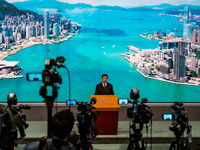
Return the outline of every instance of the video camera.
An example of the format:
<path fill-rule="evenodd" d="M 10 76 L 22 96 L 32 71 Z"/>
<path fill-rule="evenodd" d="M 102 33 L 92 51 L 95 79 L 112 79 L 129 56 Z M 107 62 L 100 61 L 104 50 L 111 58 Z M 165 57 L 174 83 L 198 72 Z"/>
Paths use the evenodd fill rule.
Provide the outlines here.
<path fill-rule="evenodd" d="M 136 88 L 132 88 L 130 95 L 130 98 L 135 100 L 133 101 L 135 102 L 131 102 L 129 99 L 129 103 L 133 103 L 133 106 L 131 106 L 127 107 L 127 117 L 129 118 L 133 118 L 135 123 L 149 123 L 149 122 L 151 119 L 153 115 L 150 108 L 146 105 L 144 104 L 147 103 L 147 99 L 145 98 L 143 98 L 141 103 L 138 101 L 137 101 L 139 98 L 139 90 Z"/>
<path fill-rule="evenodd" d="M 26 122 L 26 115 L 20 110 L 24 109 L 28 110 L 32 108 L 31 107 L 27 105 L 13 106 L 16 105 L 17 105 L 17 98 L 15 93 L 9 93 L 7 97 L 7 106 L 1 105 L 0 108 L 0 149 L 14 149 L 15 146 L 17 146 L 16 141 L 16 140 L 23 139 L 25 136 L 25 130 L 28 126 L 28 124 Z M 17 133 L 17 129 L 18 129 L 20 134 L 20 138 L 18 138 Z"/>
<path fill-rule="evenodd" d="M 140 139 L 142 138 L 142 134 L 141 132 L 143 129 L 143 125 L 149 123 L 152 118 L 153 114 L 151 110 L 151 108 L 144 104 L 147 103 L 147 99 L 145 98 L 142 99 L 142 103 L 138 101 L 139 97 L 139 90 L 136 88 L 132 88 L 131 91 L 130 95 L 130 99 L 134 99 L 133 103 L 129 100 L 128 102 L 134 104 L 131 106 L 127 107 L 127 117 L 133 119 L 131 123 L 130 122 L 129 137 L 129 144 L 127 150 L 131 150 L 135 149 L 137 150 L 142 149 L 142 150 L 146 149 L 146 146 L 144 146 L 144 140 Z M 148 128 L 148 126 L 145 127 Z M 130 130 L 131 129 L 133 130 Z"/>
<path fill-rule="evenodd" d="M 91 146 L 92 140 L 92 138 L 96 137 L 98 133 L 98 130 L 96 126 L 96 122 L 97 116 L 99 113 L 99 111 L 93 106 L 96 102 L 96 98 L 94 96 L 92 99 L 91 97 L 90 103 L 83 101 L 85 102 L 79 102 L 69 101 L 65 102 L 69 105 L 73 105 L 76 104 L 78 105 L 77 109 L 78 109 L 77 117 L 78 125 L 78 131 L 80 134 L 80 139 L 77 144 L 78 145 L 77 150 L 81 149 L 86 150 L 92 149 L 92 144 Z"/>
<path fill-rule="evenodd" d="M 189 145 L 187 144 L 192 142 L 191 133 L 192 126 L 189 124 L 188 120 L 188 116 L 182 102 L 176 102 L 176 100 L 172 106 L 171 104 L 171 107 L 174 111 L 169 114 L 163 114 L 163 120 L 172 120 L 171 125 L 169 128 L 169 130 L 173 131 L 176 137 L 177 138 L 173 141 L 172 141 L 169 149 L 171 150 L 177 147 L 177 150 L 182 149 L 187 146 Z M 183 141 L 181 141 L 181 137 L 183 134 L 185 130 L 186 128 L 187 130 L 187 136 L 185 146 Z"/>
<path fill-rule="evenodd" d="M 63 84 L 62 83 L 62 78 L 57 71 L 56 68 L 52 68 L 54 67 L 58 67 L 58 68 L 62 67 L 66 67 L 63 65 L 59 63 L 61 62 L 62 64 L 65 60 L 65 58 L 61 56 L 54 59 L 46 59 L 45 62 L 45 68 L 42 73 L 42 80 L 44 84 L 41 85 L 40 91 L 40 95 L 44 98 L 45 98 L 46 103 L 48 101 L 54 101 L 55 99 L 58 95 L 57 85 L 55 83 Z M 51 86 L 52 90 L 52 91 L 51 95 L 47 95 L 47 87 L 48 87 Z"/>
<path fill-rule="evenodd" d="M 172 117 L 173 121 L 177 121 L 179 124 L 183 122 L 187 122 L 188 121 L 188 117 L 186 112 L 185 111 L 184 106 L 183 108 L 183 103 L 181 102 L 174 102 L 174 104 L 170 107 L 175 110 L 174 111 L 173 113 L 172 111 Z"/>
<path fill-rule="evenodd" d="M 188 121 L 188 116 L 183 106 L 183 103 L 181 102 L 176 102 L 176 100 L 172 106 L 171 104 L 171 107 L 174 111 L 169 114 L 163 114 L 163 120 L 172 120 L 172 124 L 169 128 L 170 130 L 175 132 L 177 130 L 177 126 L 180 125 L 181 125 L 181 132 L 185 132 L 184 131 L 187 125 Z"/>
<path fill-rule="evenodd" d="M 165 118 L 162 119 L 168 120 L 172 120 L 172 124 L 169 128 L 169 130 L 173 131 L 175 135 L 176 134 L 179 133 L 179 134 L 183 135 L 181 134 L 185 131 L 186 127 L 190 136 L 190 132 L 192 127 L 193 126 L 189 125 L 188 118 L 188 116 L 184 107 L 183 108 L 183 103 L 181 102 L 177 102 L 175 101 L 173 105 L 171 107 L 174 111 L 167 115 L 171 117 Z M 167 114 L 162 115 L 164 116 Z"/>
<path fill-rule="evenodd" d="M 51 68 L 54 66 L 58 67 L 59 69 L 61 65 L 62 64 L 58 63 L 59 58 L 63 60 L 60 61 L 64 62 L 65 61 L 64 57 L 58 57 L 56 60 L 52 59 L 46 59 L 45 62 L 45 70 L 43 70 L 42 75 L 42 77 L 43 83 L 47 84 L 51 84 L 56 83 L 62 84 L 62 79 L 61 77 L 56 70 L 56 68 Z"/>

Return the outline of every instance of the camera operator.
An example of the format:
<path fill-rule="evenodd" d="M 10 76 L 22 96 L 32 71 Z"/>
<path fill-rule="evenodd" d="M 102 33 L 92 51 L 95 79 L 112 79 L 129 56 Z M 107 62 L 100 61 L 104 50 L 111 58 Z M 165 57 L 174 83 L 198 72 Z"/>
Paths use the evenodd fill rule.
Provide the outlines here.
<path fill-rule="evenodd" d="M 0 124 L 1 122 L 0 129 L 0 149 L 8 150 L 15 149 L 17 145 L 16 141 L 19 140 L 23 139 L 25 136 L 25 128 L 29 127 L 28 126 L 28 124 L 26 124 L 26 115 L 22 113 L 21 109 L 29 109 L 32 107 L 25 105 L 15 106 L 13 105 L 17 105 L 17 98 L 15 93 L 9 93 L 7 97 L 7 106 L 1 105 L 0 107 L 0 111 L 1 115 L 0 116 Z M 20 138 L 18 138 L 17 133 L 18 129 L 19 130 L 20 136 Z"/>
<path fill-rule="evenodd" d="M 72 150 L 74 149 L 72 143 L 68 142 L 70 141 L 68 140 L 72 131 L 72 129 L 74 125 L 74 117 L 73 113 L 69 110 L 62 110 L 54 115 L 52 118 L 52 132 L 53 136 L 52 141 L 51 140 L 49 145 L 49 143 L 48 139 L 45 137 L 40 141 L 31 143 L 25 146 L 23 150 L 46 150 L 46 148 L 50 145 L 50 149 L 55 150 Z"/>

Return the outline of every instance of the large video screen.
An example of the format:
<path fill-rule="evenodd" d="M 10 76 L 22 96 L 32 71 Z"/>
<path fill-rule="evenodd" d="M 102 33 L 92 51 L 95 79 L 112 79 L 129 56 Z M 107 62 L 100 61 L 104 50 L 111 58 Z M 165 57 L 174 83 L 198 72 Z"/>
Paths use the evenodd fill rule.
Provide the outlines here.
<path fill-rule="evenodd" d="M 114 93 L 119 98 L 129 97 L 132 88 L 138 88 L 140 93 L 140 98 L 147 98 L 149 102 L 200 102 L 200 59 L 200 40 L 199 36 L 200 32 L 200 0 L 187 1 L 176 0 L 164 1 L 147 0 L 135 1 L 127 0 L 113 1 L 95 0 L 91 1 L 85 0 L 34 0 L 27 1 L 7 0 L 0 5 L 4 5 L 0 18 L 0 102 L 6 102 L 8 93 L 16 93 L 19 102 L 43 102 L 44 98 L 40 94 L 40 89 L 43 81 L 34 80 L 35 75 L 33 75 L 33 81 L 27 81 L 26 76 L 27 73 L 42 73 L 45 69 L 46 59 L 54 59 L 58 67 L 58 63 L 66 66 L 68 70 L 62 67 L 57 68 L 53 73 L 59 74 L 62 78 L 62 83 L 56 83 L 59 88 L 58 93 L 57 102 L 65 102 L 69 99 L 80 101 L 89 101 L 91 95 L 95 95 L 96 85 L 102 82 L 102 74 L 107 74 L 108 78 L 107 82 L 112 84 Z M 65 62 L 59 62 L 57 58 L 61 56 L 65 58 Z"/>

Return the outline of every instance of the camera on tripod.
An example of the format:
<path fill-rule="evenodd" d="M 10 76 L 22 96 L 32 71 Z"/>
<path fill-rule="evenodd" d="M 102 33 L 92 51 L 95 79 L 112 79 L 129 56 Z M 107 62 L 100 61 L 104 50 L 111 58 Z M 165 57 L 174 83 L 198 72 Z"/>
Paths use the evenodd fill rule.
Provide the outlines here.
<path fill-rule="evenodd" d="M 58 93 L 58 89 L 56 83 L 62 84 L 62 78 L 57 71 L 56 68 L 52 68 L 54 67 L 58 67 L 58 68 L 62 67 L 66 67 L 59 63 L 59 62 L 63 63 L 65 60 L 65 58 L 61 56 L 54 59 L 46 59 L 45 62 L 45 68 L 42 73 L 42 78 L 43 84 L 41 86 L 40 91 L 40 95 L 44 98 L 45 98 L 46 103 L 48 101 L 54 101 L 56 97 L 57 99 Z M 50 95 L 47 95 L 48 92 L 47 88 L 50 87 L 52 88 Z"/>
<path fill-rule="evenodd" d="M 186 112 L 185 111 L 184 106 L 183 108 L 183 103 L 181 102 L 174 102 L 174 104 L 170 107 L 175 110 L 174 111 L 173 113 L 172 111 L 172 119 L 173 121 L 177 121 L 179 124 L 183 122 L 187 122 L 188 121 L 188 117 Z"/>
<path fill-rule="evenodd" d="M 92 99 L 91 97 L 90 103 L 83 101 L 85 102 L 76 102 L 77 106 L 78 105 L 77 109 L 78 109 L 77 117 L 78 125 L 78 131 L 80 134 L 80 136 L 79 141 L 78 141 L 76 150 L 83 149 L 83 150 L 87 150 L 92 149 L 92 144 L 91 146 L 92 140 L 92 138 L 96 137 L 98 133 L 98 130 L 96 124 L 97 114 L 98 116 L 99 112 L 93 105 L 96 103 L 96 99 L 94 96 Z M 74 101 L 67 101 L 66 103 L 69 105 L 73 105 L 74 103 Z"/>
<path fill-rule="evenodd" d="M 171 107 L 174 111 L 169 114 L 165 114 L 161 115 L 164 117 L 161 119 L 166 120 L 172 120 L 172 125 L 168 128 L 172 131 L 175 131 L 177 126 L 178 125 L 182 125 L 183 131 L 185 128 L 185 126 L 188 121 L 188 116 L 183 106 L 183 103 L 181 102 L 176 102 L 176 100 L 172 106 L 171 104 Z"/>
<path fill-rule="evenodd" d="M 176 148 L 176 150 L 182 150 L 183 148 L 188 146 L 188 144 L 192 142 L 191 133 L 192 126 L 189 124 L 188 120 L 188 116 L 182 102 L 176 102 L 176 100 L 172 106 L 171 104 L 171 107 L 174 111 L 169 114 L 163 114 L 163 120 L 172 120 L 171 125 L 169 128 L 169 130 L 173 131 L 176 138 L 174 141 L 172 141 L 169 149 L 171 150 Z M 181 140 L 181 136 L 182 136 L 185 130 L 186 128 L 187 130 L 187 134 L 186 143 L 185 143 Z"/>
<path fill-rule="evenodd" d="M 149 123 L 152 118 L 153 114 L 151 110 L 151 108 L 144 104 L 147 103 L 147 99 L 145 98 L 142 99 L 142 103 L 138 101 L 139 97 L 139 91 L 137 88 L 133 88 L 131 89 L 130 98 L 135 100 L 133 102 L 129 101 L 129 103 L 131 103 L 134 105 L 127 107 L 127 117 L 133 119 L 131 123 L 130 122 L 129 137 L 129 144 L 127 150 L 134 150 L 132 149 L 139 150 L 145 150 L 146 148 L 146 146 L 144 144 L 144 140 L 142 139 L 142 135 L 141 131 L 143 130 L 143 125 Z M 145 127 L 148 128 L 148 126 Z"/>
<path fill-rule="evenodd" d="M 130 95 L 130 98 L 135 100 L 133 101 L 135 102 L 131 102 L 129 99 L 129 103 L 133 103 L 133 106 L 131 106 L 127 107 L 127 117 L 130 118 L 134 118 L 136 124 L 137 123 L 149 123 L 149 122 L 151 119 L 153 115 L 150 110 L 148 106 L 144 104 L 147 103 L 147 99 L 145 98 L 143 98 L 141 103 L 137 101 L 139 98 L 139 90 L 136 88 L 132 88 Z"/>

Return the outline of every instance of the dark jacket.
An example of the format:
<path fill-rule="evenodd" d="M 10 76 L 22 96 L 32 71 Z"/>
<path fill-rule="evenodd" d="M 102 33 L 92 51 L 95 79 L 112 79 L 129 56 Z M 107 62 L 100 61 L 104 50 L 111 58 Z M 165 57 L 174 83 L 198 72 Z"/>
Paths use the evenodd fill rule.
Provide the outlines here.
<path fill-rule="evenodd" d="M 99 83 L 96 87 L 95 94 L 93 95 L 114 95 L 113 87 L 112 84 L 108 83 L 107 82 L 107 86 L 104 88 L 102 84 L 103 83 Z"/>

